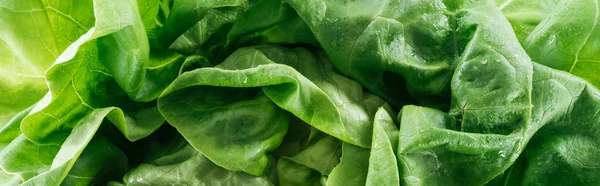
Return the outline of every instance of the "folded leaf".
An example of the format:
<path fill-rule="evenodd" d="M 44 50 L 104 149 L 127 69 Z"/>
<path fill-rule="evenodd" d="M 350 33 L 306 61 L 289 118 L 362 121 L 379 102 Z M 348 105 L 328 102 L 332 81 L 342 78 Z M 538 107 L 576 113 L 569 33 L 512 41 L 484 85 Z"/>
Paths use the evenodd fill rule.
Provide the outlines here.
<path fill-rule="evenodd" d="M 279 185 L 287 185 L 308 186 L 320 186 L 321 174 L 316 171 L 312 169 L 287 159 L 288 158 L 280 158 L 277 165 L 277 170 L 279 182 Z"/>
<path fill-rule="evenodd" d="M 298 167 L 306 167 L 318 172 L 321 175 L 329 175 L 333 169 L 339 162 L 341 155 L 341 141 L 318 130 L 305 123 L 297 118 L 293 118 L 290 123 L 290 126 L 282 144 L 273 152 L 274 156 L 279 157 L 281 162 L 283 158 L 290 162 L 286 164 L 299 169 L 304 169 Z M 300 166 L 295 166 L 296 163 Z"/>
<path fill-rule="evenodd" d="M 308 26 L 289 5 L 284 3 L 280 0 L 264 0 L 256 3 L 243 13 L 233 25 L 227 36 L 226 48 L 229 49 L 238 47 L 265 44 L 308 44 L 318 46 L 318 43 Z"/>
<path fill-rule="evenodd" d="M 215 45 L 224 45 L 218 41 L 224 41 L 227 31 L 238 17 L 242 13 L 249 7 L 249 3 L 245 0 L 221 0 L 217 1 L 211 0 L 174 0 L 170 13 L 159 33 L 159 42 L 165 48 L 171 48 L 186 54 L 191 54 L 206 43 L 208 43 L 204 49 L 212 50 Z M 217 42 L 206 42 L 214 38 Z M 206 52 L 206 54 L 211 51 L 202 50 L 199 52 Z"/>
<path fill-rule="evenodd" d="M 33 141 L 40 142 L 47 136 L 54 132 L 72 128 L 76 122 L 96 108 L 101 108 L 111 106 L 120 106 L 128 115 L 126 125 L 118 126 L 128 139 L 136 140 L 146 136 L 159 127 L 164 121 L 152 104 L 136 103 L 132 102 L 129 97 L 140 99 L 152 99 L 157 97 L 159 92 L 178 74 L 180 64 L 183 63 L 183 59 L 172 53 L 155 53 L 156 58 L 149 58 L 147 41 L 137 10 L 135 2 L 131 1 L 122 6 L 108 0 L 95 0 L 94 4 L 96 15 L 96 26 L 83 35 L 63 52 L 45 75 L 50 91 L 22 122 L 21 129 L 22 133 Z M 122 19 L 119 24 L 114 24 L 112 20 L 118 10 L 129 15 L 127 19 Z M 150 80 L 154 74 L 163 79 L 156 81 Z M 124 37 L 128 37 L 128 42 L 119 42 Z M 148 67 L 149 63 L 158 67 Z"/>
<path fill-rule="evenodd" d="M 267 97 L 280 107 L 290 112 L 307 123 L 320 130 L 341 140 L 366 147 L 370 146 L 372 131 L 372 118 L 377 108 L 384 103 L 379 97 L 368 94 L 364 94 L 359 84 L 334 72 L 333 68 L 322 54 L 314 54 L 305 49 L 297 48 L 292 50 L 274 46 L 250 48 L 240 49 L 225 61 L 214 68 L 202 68 L 182 74 L 163 93 L 158 102 L 161 112 L 170 123 L 177 126 L 181 117 L 181 112 L 188 112 L 194 108 L 192 101 L 199 99 L 193 94 L 185 93 L 190 91 L 197 92 L 203 91 L 204 86 L 249 88 L 254 87 L 261 87 Z M 182 102 L 191 107 L 182 107 Z"/>
<path fill-rule="evenodd" d="M 369 168 L 369 156 L 370 152 L 369 149 L 364 148 L 352 145 L 347 143 L 343 143 L 342 148 L 342 157 L 340 163 L 334 168 L 332 172 L 329 176 L 326 182 L 328 186 L 346 185 L 357 186 L 361 185 L 365 185 Z"/>
<path fill-rule="evenodd" d="M 456 118 L 434 109 L 414 106 L 405 106 L 398 116 L 401 124 L 398 152 L 402 185 L 483 185 L 506 170 L 518 156 L 524 147 L 523 137 L 520 133 L 509 135 L 472 133 L 456 131 Z"/>
<path fill-rule="evenodd" d="M 513 27 L 514 32 L 521 43 L 523 43 L 526 39 L 534 30 L 536 26 L 553 13 L 556 8 L 559 7 L 558 3 L 564 0 L 495 0 L 496 4 Z"/>
<path fill-rule="evenodd" d="M 244 171 L 253 175 L 263 175 L 270 162 L 268 152 L 272 151 L 280 144 L 287 130 L 289 115 L 274 104 L 262 93 L 255 93 L 227 88 L 197 86 L 173 93 L 168 97 L 161 97 L 159 101 L 161 111 L 167 119 L 188 141 L 195 148 L 218 165 L 234 171 Z"/>
<path fill-rule="evenodd" d="M 262 186 L 267 185 L 273 185 L 266 176 L 257 177 L 241 172 L 230 171 L 216 165 L 193 148 L 188 145 L 166 156 L 172 156 L 172 159 L 181 159 L 182 161 L 177 163 L 161 165 L 145 163 L 147 164 L 142 164 L 128 172 L 123 179 L 125 185 L 209 185 L 258 185 Z"/>
<path fill-rule="evenodd" d="M 382 107 L 377 112 L 375 116 L 373 130 L 373 139 L 369 159 L 369 163 L 366 181 L 366 185 L 396 186 L 400 184 L 398 163 L 396 156 L 399 138 L 398 129 L 393 120 L 386 110 Z"/>
<path fill-rule="evenodd" d="M 100 183 L 105 182 L 112 177 L 118 176 L 127 169 L 127 158 L 123 152 L 104 138 L 100 136 L 94 138 L 104 118 L 109 117 L 114 118 L 118 125 L 124 125 L 125 119 L 122 110 L 112 107 L 96 109 L 78 121 L 71 133 L 55 133 L 46 140 L 45 143 L 36 143 L 28 139 L 23 134 L 12 142 L 1 152 L 0 167 L 7 173 L 18 176 L 19 185 L 59 185 L 62 183 L 83 184 Z M 107 166 L 109 162 L 112 166 Z"/>

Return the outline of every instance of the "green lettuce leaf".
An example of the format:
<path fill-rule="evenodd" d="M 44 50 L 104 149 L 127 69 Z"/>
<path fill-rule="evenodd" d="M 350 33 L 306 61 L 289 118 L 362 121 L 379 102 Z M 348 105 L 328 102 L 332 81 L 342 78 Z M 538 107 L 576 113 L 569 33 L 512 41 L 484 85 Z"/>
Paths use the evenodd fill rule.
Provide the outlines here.
<path fill-rule="evenodd" d="M 345 143 L 342 146 L 342 156 L 341 161 L 335 168 L 327 180 L 327 185 L 387 185 L 392 186 L 400 184 L 399 171 L 395 153 L 398 143 L 398 130 L 392 118 L 388 113 L 389 108 L 382 107 L 378 109 L 375 117 L 373 127 L 373 139 L 371 149 L 362 148 Z"/>
<path fill-rule="evenodd" d="M 101 108 L 109 106 L 119 106 L 128 114 L 126 126 L 118 126 L 128 139 L 136 140 L 148 135 L 160 126 L 164 121 L 153 104 L 137 103 L 131 102 L 130 97 L 135 97 L 142 99 L 157 97 L 161 90 L 178 74 L 179 66 L 183 62 L 183 58 L 175 57 L 168 53 L 153 53 L 155 57 L 149 59 L 147 41 L 144 30 L 138 17 L 136 3 L 132 1 L 125 5 L 119 5 L 112 1 L 96 0 L 94 5 L 97 18 L 95 26 L 65 50 L 53 65 L 46 73 L 47 81 L 50 91 L 21 123 L 21 132 L 33 141 L 41 141 L 48 135 L 54 132 L 69 129 L 82 117 L 86 115 L 96 108 Z M 124 13 L 129 13 L 129 19 L 121 19 L 121 23 L 115 25 L 110 18 L 116 15 L 115 10 Z M 159 81 L 148 80 L 153 75 L 160 75 L 154 78 L 164 78 Z M 123 38 L 128 38 L 126 42 L 119 42 Z M 135 39 L 131 35 L 142 35 Z M 117 42 L 119 47 L 113 47 Z M 143 75 L 146 79 L 139 79 Z M 142 80 L 145 84 L 139 84 Z M 148 64 L 157 65 L 153 67 Z M 143 67 L 148 69 L 139 69 Z"/>
<path fill-rule="evenodd" d="M 191 102 L 199 99 L 187 92 L 195 92 L 202 91 L 205 86 L 228 87 L 261 87 L 266 96 L 280 107 L 290 112 L 299 118 L 318 129 L 341 140 L 366 147 L 370 146 L 372 126 L 372 118 L 377 108 L 383 104 L 383 100 L 371 94 L 364 94 L 359 84 L 334 72 L 333 68 L 321 53 L 316 55 L 305 49 L 297 48 L 292 50 L 273 46 L 240 49 L 225 61 L 214 68 L 202 68 L 185 73 L 178 77 L 163 94 L 158 102 L 160 111 L 172 125 L 179 125 L 178 120 L 182 120 L 180 112 L 188 112 L 194 109 L 182 107 L 181 105 L 200 106 Z"/>
<path fill-rule="evenodd" d="M 292 118 L 288 131 L 282 143 L 273 153 L 274 157 L 279 157 L 279 162 L 283 162 L 287 172 L 287 168 L 293 169 L 305 170 L 304 167 L 309 168 L 318 173 L 319 173 L 319 177 L 330 174 L 334 167 L 338 165 L 341 155 L 341 141 L 314 128 L 297 118 Z"/>
<path fill-rule="evenodd" d="M 392 117 L 388 113 L 384 107 L 381 107 L 376 113 L 373 126 L 373 139 L 371 147 L 371 151 L 369 157 L 369 163 L 366 181 L 366 185 L 371 185 L 392 186 L 400 184 L 399 169 L 396 155 L 399 137 L 399 131 Z"/>
<path fill-rule="evenodd" d="M 312 169 L 287 159 L 288 158 L 280 158 L 277 165 L 277 170 L 279 182 L 279 185 L 288 185 L 309 186 L 320 186 L 321 174 L 316 171 Z"/>
<path fill-rule="evenodd" d="M 284 3 L 280 0 L 264 0 L 258 2 L 252 6 L 238 18 L 227 35 L 226 49 L 230 50 L 233 48 L 256 45 L 267 44 L 306 44 L 318 46 L 318 43 L 308 26 L 289 5 Z"/>
<path fill-rule="evenodd" d="M 600 55 L 596 52 L 600 49 L 600 45 L 596 41 L 600 36 L 600 28 L 595 25 L 598 25 L 599 7 L 598 2 L 594 1 L 574 1 L 564 0 L 557 3 L 556 8 L 551 11 L 535 28 L 523 43 L 523 46 L 534 61 L 552 68 L 569 72 L 585 79 L 597 87 L 600 87 L 600 76 L 597 75 L 597 70 L 600 66 L 597 59 Z"/>
<path fill-rule="evenodd" d="M 37 143 L 32 141 L 21 135 L 11 142 L 6 148 L 1 151 L 0 166 L 5 173 L 12 175 L 14 180 L 18 180 L 19 185 L 59 185 L 64 183 L 81 184 L 102 183 L 119 176 L 127 170 L 128 166 L 128 159 L 122 151 L 106 139 L 101 136 L 95 136 L 102 122 L 105 117 L 113 118 L 113 121 L 120 121 L 117 123 L 124 126 L 125 118 L 123 113 L 120 109 L 113 107 L 96 109 L 78 121 L 71 133 L 55 133 L 47 139 L 44 143 Z"/>
<path fill-rule="evenodd" d="M 233 171 L 225 169 L 213 163 L 207 158 L 197 151 L 176 133 L 174 133 L 159 141 L 157 139 L 153 140 L 161 143 L 160 148 L 154 148 L 146 149 L 147 155 L 151 153 L 151 158 L 138 166 L 130 170 L 123 178 L 124 185 L 219 185 L 272 185 L 271 180 L 265 176 L 256 177 L 246 173 Z"/>
<path fill-rule="evenodd" d="M 65 49 L 80 36 L 92 27 L 94 22 L 93 9 L 91 1 L 18 1 L 2 0 L 0 4 L 0 54 L 0 97 L 7 98 L 0 101 L 0 126 L 4 126 L 11 118 L 21 111 L 31 106 L 44 96 L 48 90 L 44 77 L 45 72 Z M 77 2 L 77 8 L 72 8 L 72 4 Z"/>
<path fill-rule="evenodd" d="M 559 6 L 558 3 L 563 0 L 496 0 L 496 4 L 502 12 L 506 18 L 511 24 L 516 35 L 519 41 L 523 43 L 529 35 L 533 32 L 537 25 L 553 13 L 555 9 Z"/>

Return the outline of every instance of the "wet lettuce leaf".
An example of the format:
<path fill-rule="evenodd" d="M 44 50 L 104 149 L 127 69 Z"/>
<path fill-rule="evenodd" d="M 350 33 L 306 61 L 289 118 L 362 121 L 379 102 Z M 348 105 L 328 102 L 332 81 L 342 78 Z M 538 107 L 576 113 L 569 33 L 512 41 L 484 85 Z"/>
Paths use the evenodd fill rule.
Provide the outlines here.
<path fill-rule="evenodd" d="M 596 41 L 600 34 L 598 26 L 599 5 L 597 1 L 548 0 L 527 1 L 521 0 L 517 0 L 512 2 L 507 2 L 499 6 L 506 7 L 502 10 L 515 29 L 523 46 L 533 61 L 555 69 L 562 70 L 576 75 L 588 81 L 597 87 L 600 87 L 600 77 L 595 73 L 599 66 L 597 60 L 598 56 L 597 52 L 599 47 Z"/>
<path fill-rule="evenodd" d="M 600 113 L 600 97 L 597 58 L 598 2 L 593 0 L 426 0 L 420 1 L 398 0 L 86 0 L 79 1 L 37 0 L 28 1 L 0 0 L 0 185 L 371 185 L 600 185 Z"/>

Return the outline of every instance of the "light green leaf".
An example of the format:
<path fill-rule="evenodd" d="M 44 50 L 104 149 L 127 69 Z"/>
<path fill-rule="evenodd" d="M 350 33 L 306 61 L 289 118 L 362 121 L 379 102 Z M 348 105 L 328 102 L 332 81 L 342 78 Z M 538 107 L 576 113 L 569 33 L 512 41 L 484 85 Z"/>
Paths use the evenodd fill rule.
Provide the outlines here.
<path fill-rule="evenodd" d="M 170 53 L 156 53 L 149 59 L 148 52 L 147 40 L 134 2 L 128 2 L 124 5 L 119 5 L 112 1 L 104 0 L 95 0 L 96 27 L 91 29 L 65 50 L 53 65 L 46 73 L 47 81 L 50 91 L 23 121 L 20 129 L 26 137 L 34 141 L 39 142 L 52 133 L 61 130 L 72 128 L 76 122 L 96 108 L 101 108 L 109 106 L 119 106 L 128 114 L 126 125 L 117 125 L 129 140 L 136 140 L 148 135 L 159 127 L 164 121 L 153 104 L 133 103 L 127 96 L 142 99 L 155 99 L 162 90 L 178 74 L 179 66 L 184 60 L 176 54 Z M 128 15 L 126 19 L 121 19 L 118 24 L 113 23 L 111 17 L 118 15 L 115 11 Z M 120 42 L 124 37 L 128 38 L 126 42 Z M 164 78 L 161 80 L 151 80 L 154 78 Z M 117 42 L 119 47 L 113 47 Z"/>
<path fill-rule="evenodd" d="M 398 162 L 395 153 L 397 150 L 399 137 L 398 136 L 398 129 L 393 120 L 386 110 L 382 107 L 377 112 L 375 116 L 373 130 L 373 139 L 371 147 L 371 151 L 369 157 L 369 163 L 366 181 L 366 185 L 396 186 L 400 184 Z"/>
<path fill-rule="evenodd" d="M 342 143 L 342 155 L 340 163 L 333 170 L 329 176 L 326 182 L 328 186 L 340 186 L 344 185 L 349 186 L 360 186 L 365 185 L 369 168 L 369 157 L 370 153 L 369 149 L 364 148 L 352 145 L 347 143 Z"/>
<path fill-rule="evenodd" d="M 24 110 L 19 113 L 9 121 L 7 125 L 6 125 L 2 128 L 0 128 L 0 152 L 3 149 L 21 134 L 20 127 L 20 125 L 22 121 L 30 112 L 33 107 L 27 108 L 29 109 Z"/>
<path fill-rule="evenodd" d="M 554 12 L 554 10 L 558 7 L 558 3 L 563 0 L 496 0 L 496 4 L 502 12 L 508 21 L 510 22 L 517 37 L 520 42 L 524 42 L 528 36 L 532 33 L 536 26 Z"/>
<path fill-rule="evenodd" d="M 597 74 L 600 64 L 598 60 L 600 56 L 597 51 L 600 51 L 600 44 L 597 42 L 600 37 L 600 27 L 598 27 L 598 18 L 600 15 L 598 1 L 582 1 L 564 0 L 557 3 L 556 8 L 550 11 L 546 17 L 539 23 L 523 43 L 523 47 L 526 49 L 532 60 L 555 69 L 566 71 L 585 79 L 597 87 L 600 87 L 600 78 Z"/>
<path fill-rule="evenodd" d="M 44 96 L 48 90 L 44 77 L 45 72 L 62 51 L 80 36 L 93 26 L 94 19 L 91 1 L 77 1 L 77 8 L 73 8 L 74 1 L 69 0 L 61 1 L 56 0 L 40 1 L 21 1 L 1 0 L 0 5 L 0 39 L 0 97 L 9 99 L 0 99 L 0 126 L 4 126 L 16 114 L 32 105 Z"/>

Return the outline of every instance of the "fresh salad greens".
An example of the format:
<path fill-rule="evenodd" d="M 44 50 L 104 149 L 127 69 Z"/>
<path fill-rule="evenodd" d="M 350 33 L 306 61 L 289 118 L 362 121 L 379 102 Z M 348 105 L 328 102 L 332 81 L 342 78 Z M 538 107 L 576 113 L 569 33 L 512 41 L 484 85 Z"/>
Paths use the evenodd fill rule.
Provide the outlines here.
<path fill-rule="evenodd" d="M 375 186 L 486 185 L 600 185 L 600 29 L 599 25 L 600 7 L 598 0 L 192 0 L 0 0 L 0 164 L 0 185 L 371 185 Z"/>

